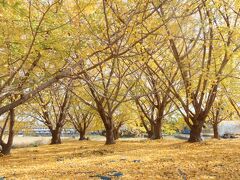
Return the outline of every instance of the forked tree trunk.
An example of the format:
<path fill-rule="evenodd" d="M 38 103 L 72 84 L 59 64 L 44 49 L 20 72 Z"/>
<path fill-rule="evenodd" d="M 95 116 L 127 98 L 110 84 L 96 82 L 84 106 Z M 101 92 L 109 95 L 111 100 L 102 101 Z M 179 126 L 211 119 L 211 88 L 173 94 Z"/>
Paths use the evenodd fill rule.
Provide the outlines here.
<path fill-rule="evenodd" d="M 201 142 L 202 140 L 201 134 L 203 126 L 203 123 L 198 123 L 200 124 L 196 124 L 191 127 L 190 138 L 189 136 L 188 142 Z"/>
<path fill-rule="evenodd" d="M 52 137 L 51 142 L 51 144 L 61 144 L 61 129 L 55 128 L 57 129 L 51 130 Z"/>
<path fill-rule="evenodd" d="M 10 154 L 13 142 L 14 134 L 14 129 L 15 117 L 14 109 L 11 109 L 10 112 L 10 116 L 9 131 L 7 143 L 5 143 L 2 141 L 1 140 L 1 145 L 2 149 L 1 152 L 3 155 L 7 155 Z"/>
<path fill-rule="evenodd" d="M 218 124 L 216 123 L 214 123 L 213 126 L 214 138 L 216 139 L 220 139 L 219 133 L 218 130 Z"/>
<path fill-rule="evenodd" d="M 13 127 L 13 123 L 11 126 L 10 124 L 8 139 L 7 143 L 2 142 L 1 146 L 2 146 L 1 154 L 2 153 L 4 155 L 9 155 L 11 152 L 13 142 L 14 134 Z M 9 123 L 11 124 L 11 122 Z"/>

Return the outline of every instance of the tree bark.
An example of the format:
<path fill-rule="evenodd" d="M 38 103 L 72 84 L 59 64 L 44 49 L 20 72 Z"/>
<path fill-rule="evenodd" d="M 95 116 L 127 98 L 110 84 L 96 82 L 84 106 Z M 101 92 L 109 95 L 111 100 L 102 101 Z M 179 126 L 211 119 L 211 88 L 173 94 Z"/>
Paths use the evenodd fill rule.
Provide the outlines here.
<path fill-rule="evenodd" d="M 219 133 L 218 130 L 218 124 L 216 123 L 214 123 L 213 126 L 214 138 L 216 139 L 220 139 Z"/>
<path fill-rule="evenodd" d="M 106 145 L 115 144 L 115 140 L 114 135 L 113 128 L 106 128 L 106 144 L 105 142 Z"/>
<path fill-rule="evenodd" d="M 203 123 L 198 123 L 200 124 L 194 124 L 191 128 L 190 136 L 188 140 L 188 142 L 201 142 L 202 140 L 201 134 L 203 126 Z"/>
<path fill-rule="evenodd" d="M 162 139 L 162 130 L 161 123 L 159 122 L 155 122 L 157 123 L 153 124 L 153 134 L 151 138 L 151 139 L 155 140 L 158 139 Z"/>
<path fill-rule="evenodd" d="M 115 128 L 113 129 L 114 137 L 115 140 L 119 139 L 120 135 L 119 131 L 120 129 L 120 127 Z"/>
<path fill-rule="evenodd" d="M 82 141 L 82 140 L 86 140 L 85 133 L 85 131 L 81 131 L 80 133 L 79 131 L 80 136 L 79 140 Z"/>
<path fill-rule="evenodd" d="M 10 119 L 9 130 L 8 139 L 7 143 L 3 143 L 5 142 L 1 141 L 1 145 L 2 149 L 1 152 L 3 155 L 7 155 L 10 154 L 13 142 L 14 134 L 14 129 L 15 117 L 14 109 L 11 109 L 10 112 Z"/>
<path fill-rule="evenodd" d="M 148 127 L 144 122 L 143 125 L 146 131 L 147 135 L 148 138 L 151 139 L 153 135 L 153 130 L 154 132 L 153 128 L 154 129 L 152 124 L 151 124 L 149 129 Z"/>
<path fill-rule="evenodd" d="M 1 153 L 4 155 L 9 155 L 11 152 L 12 145 L 11 145 L 7 143 L 3 143 L 1 146 L 2 148 Z"/>
<path fill-rule="evenodd" d="M 141 114 L 140 117 L 140 118 L 142 122 L 142 124 L 145 129 L 149 139 L 151 139 L 153 135 L 153 126 L 151 122 L 150 127 L 151 128 L 148 127 L 144 120 L 144 118 Z"/>
<path fill-rule="evenodd" d="M 107 117 L 104 112 L 105 111 L 101 110 L 101 113 L 99 113 L 103 121 L 106 132 L 106 141 L 105 143 L 106 145 L 115 144 L 114 133 L 114 125 L 111 117 Z"/>
<path fill-rule="evenodd" d="M 147 130 L 148 138 L 151 139 L 153 135 L 153 130 Z"/>
<path fill-rule="evenodd" d="M 52 137 L 51 142 L 51 144 L 61 144 L 61 135 L 60 137 L 61 133 L 61 130 L 57 128 L 58 129 L 51 130 Z"/>

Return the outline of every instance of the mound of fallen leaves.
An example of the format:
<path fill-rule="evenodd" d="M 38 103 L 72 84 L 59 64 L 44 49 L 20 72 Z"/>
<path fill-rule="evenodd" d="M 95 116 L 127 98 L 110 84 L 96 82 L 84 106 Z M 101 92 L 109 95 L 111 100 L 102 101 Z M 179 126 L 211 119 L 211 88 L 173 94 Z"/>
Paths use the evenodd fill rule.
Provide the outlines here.
<path fill-rule="evenodd" d="M 103 142 L 96 142 L 90 141 L 80 142 L 76 141 L 66 142 L 60 145 L 45 145 L 38 147 L 25 148 L 13 150 L 11 156 L 0 157 L 0 177 L 6 177 L 6 179 L 59 179 L 150 179 L 236 179 L 240 179 L 240 140 L 210 140 L 205 142 L 192 144 L 186 142 L 173 140 L 162 140 L 158 141 L 124 142 L 118 142 L 114 145 L 105 146 Z"/>

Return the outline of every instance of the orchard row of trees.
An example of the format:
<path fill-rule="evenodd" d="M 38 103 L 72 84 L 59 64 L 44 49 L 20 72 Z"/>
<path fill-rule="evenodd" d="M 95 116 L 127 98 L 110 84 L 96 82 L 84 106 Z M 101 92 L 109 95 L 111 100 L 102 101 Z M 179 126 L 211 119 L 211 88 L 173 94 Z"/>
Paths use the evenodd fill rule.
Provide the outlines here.
<path fill-rule="evenodd" d="M 162 128 L 164 120 L 170 116 L 175 117 L 180 115 L 191 130 L 189 142 L 196 142 L 201 141 L 201 133 L 206 121 L 210 120 L 215 128 L 220 121 L 230 117 L 239 116 L 239 91 L 240 21 L 240 2 L 233 0 L 176 0 L 172 1 L 166 0 L 157 1 L 153 0 L 136 1 L 132 0 L 97 0 L 10 0 L 0 2 L 0 62 L 1 66 L 0 77 L 0 114 L 3 121 L 0 130 L 0 144 L 2 154 L 8 154 L 11 148 L 14 132 L 15 113 L 24 113 L 44 123 L 50 130 L 52 134 L 52 143 L 60 143 L 60 133 L 67 120 L 71 120 L 75 127 L 82 135 L 91 122 L 100 120 L 106 131 L 106 144 L 114 144 L 120 126 L 130 119 L 134 120 L 134 113 L 138 115 L 139 120 L 151 139 L 158 139 L 162 137 Z M 3 137 L 7 132 L 9 137 L 4 142 Z"/>

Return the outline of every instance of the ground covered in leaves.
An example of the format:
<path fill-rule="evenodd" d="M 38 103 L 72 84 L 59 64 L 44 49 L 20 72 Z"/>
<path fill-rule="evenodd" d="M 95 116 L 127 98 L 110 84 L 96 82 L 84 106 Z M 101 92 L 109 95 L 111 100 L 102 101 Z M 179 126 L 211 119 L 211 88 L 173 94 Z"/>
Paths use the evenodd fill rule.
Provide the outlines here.
<path fill-rule="evenodd" d="M 240 140 L 209 140 L 201 143 L 191 144 L 183 141 L 171 140 L 148 141 L 131 142 L 118 142 L 114 145 L 105 146 L 103 142 L 86 141 L 82 142 L 74 141 L 67 141 L 60 145 L 44 145 L 37 147 L 32 147 L 17 149 L 13 149 L 11 156 L 0 157 L 0 180 L 2 176 L 8 179 L 107 179 L 197 179 L 240 179 Z"/>

